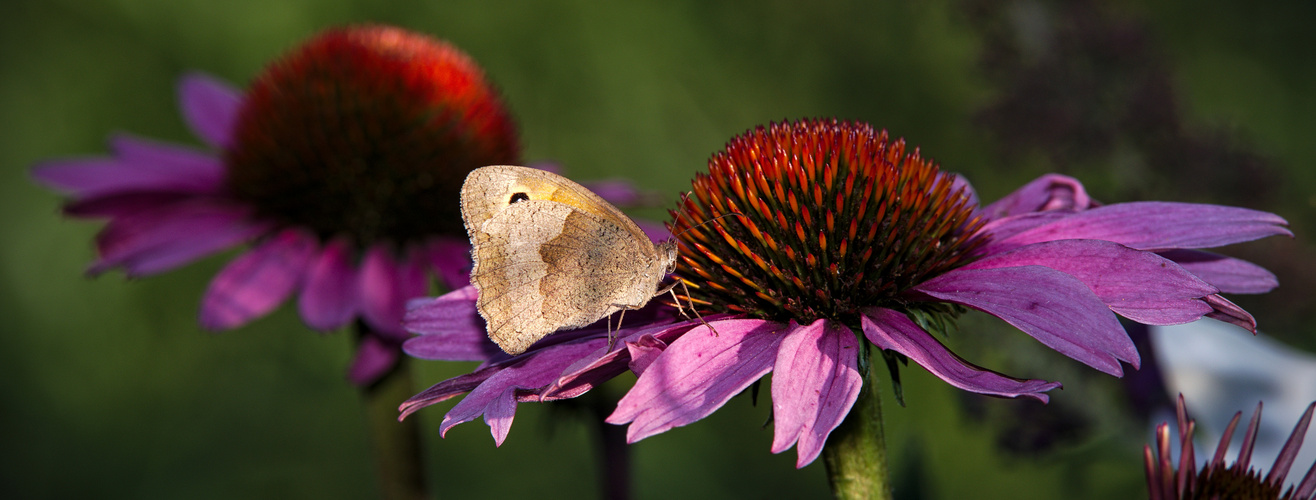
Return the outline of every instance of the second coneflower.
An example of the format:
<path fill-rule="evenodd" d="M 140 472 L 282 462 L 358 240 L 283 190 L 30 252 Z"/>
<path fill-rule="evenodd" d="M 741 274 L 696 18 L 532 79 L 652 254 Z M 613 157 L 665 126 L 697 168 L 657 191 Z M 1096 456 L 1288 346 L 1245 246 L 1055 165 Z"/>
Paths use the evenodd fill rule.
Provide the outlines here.
<path fill-rule="evenodd" d="M 270 312 L 295 294 L 302 319 L 314 329 L 331 330 L 356 322 L 363 337 L 348 378 L 361 386 L 374 382 L 394 365 L 407 334 L 400 326 L 406 300 L 429 291 L 428 275 L 438 275 L 450 289 L 467 284 L 468 248 L 457 204 L 458 191 L 466 173 L 481 166 L 519 161 L 519 146 L 509 114 L 475 62 L 447 42 L 393 27 L 362 26 L 325 30 L 269 65 L 243 93 L 202 75 L 183 78 L 179 95 L 185 118 L 195 133 L 218 151 L 210 153 L 123 136 L 112 141 L 114 157 L 50 161 L 33 172 L 39 181 L 75 197 L 65 210 L 73 216 L 109 219 L 96 241 L 99 255 L 90 272 L 122 267 L 132 277 L 163 272 L 233 246 L 252 241 L 254 247 L 224 267 L 205 291 L 199 316 L 202 327 L 215 330 L 234 329 Z"/>

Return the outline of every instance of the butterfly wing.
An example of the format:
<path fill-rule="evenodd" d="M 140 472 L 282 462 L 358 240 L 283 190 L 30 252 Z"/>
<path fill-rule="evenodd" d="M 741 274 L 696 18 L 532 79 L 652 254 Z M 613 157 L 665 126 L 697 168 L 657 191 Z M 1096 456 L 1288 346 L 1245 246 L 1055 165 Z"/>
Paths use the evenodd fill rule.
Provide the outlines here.
<path fill-rule="evenodd" d="M 476 231 L 482 243 L 475 245 L 475 265 L 471 280 L 479 291 L 477 308 L 485 319 L 490 337 L 507 353 L 518 354 L 543 337 L 557 330 L 586 326 L 617 310 L 617 298 L 640 273 L 638 267 L 648 262 L 640 249 L 627 241 L 628 235 L 620 226 L 557 202 L 530 200 L 513 204 L 490 217 Z M 657 283 L 652 280 L 645 302 Z"/>

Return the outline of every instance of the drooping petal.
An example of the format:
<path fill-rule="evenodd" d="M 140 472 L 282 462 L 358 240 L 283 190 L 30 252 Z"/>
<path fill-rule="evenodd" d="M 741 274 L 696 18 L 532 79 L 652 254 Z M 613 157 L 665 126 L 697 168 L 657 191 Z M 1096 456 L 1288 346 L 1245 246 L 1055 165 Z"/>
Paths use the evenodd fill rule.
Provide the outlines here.
<path fill-rule="evenodd" d="M 1024 266 L 995 269 L 957 269 L 914 287 L 918 291 L 936 298 L 980 310 L 1002 319 L 1059 352 L 1101 371 L 1116 376 L 1122 375 L 1119 359 L 1138 367 L 1139 359 L 1136 349 L 1112 312 L 1085 284 L 1070 275 L 1043 266 Z"/>
<path fill-rule="evenodd" d="M 989 269 L 1030 265 L 1041 265 L 1069 274 L 1090 287 L 1096 296 L 1118 313 L 1141 323 L 1158 325 L 1179 324 L 1193 321 L 1210 312 L 1212 308 L 1200 299 L 1219 291 L 1173 262 L 1154 253 L 1130 249 L 1120 244 L 1099 240 L 1060 240 L 1033 244 L 983 258 L 964 267 L 968 269 Z"/>
<path fill-rule="evenodd" d="M 220 330 L 235 328 L 270 312 L 286 299 L 300 283 L 307 267 L 318 246 L 314 236 L 297 229 L 286 229 L 230 263 L 216 275 L 203 296 L 199 318 L 200 325 L 205 329 Z"/>
<path fill-rule="evenodd" d="M 1271 213 L 1242 208 L 1215 205 L 1167 202 L 1131 202 L 1104 206 L 1077 213 L 1056 221 L 1013 235 L 1006 243 L 1017 245 L 1064 239 L 1098 239 L 1112 241 L 1140 250 L 1162 250 L 1178 248 L 1209 248 L 1253 240 L 1274 235 L 1292 235 L 1284 219 Z"/>
<path fill-rule="evenodd" d="M 96 238 L 100 259 L 89 268 L 88 273 L 96 274 L 117 266 L 123 266 L 130 276 L 148 275 L 171 269 L 252 238 L 267 231 L 269 223 L 248 221 L 249 209 L 212 200 L 197 199 L 168 206 L 166 210 L 155 210 L 117 218 L 109 222 Z"/>
<path fill-rule="evenodd" d="M 601 356 L 588 356 L 566 368 L 561 377 L 542 392 L 541 396 L 545 399 L 558 399 L 576 397 L 593 388 L 599 383 L 609 380 L 623 372 L 628 368 L 633 370 L 638 366 L 637 376 L 642 374 L 644 370 L 669 344 L 699 323 L 692 321 L 660 325 L 616 332 L 617 337 L 612 350 Z M 642 357 L 637 361 L 633 356 L 637 354 Z"/>
<path fill-rule="evenodd" d="M 453 238 L 441 237 L 430 243 L 426 251 L 428 263 L 443 284 L 450 290 L 455 290 L 470 285 L 470 273 L 472 265 L 470 244 L 466 241 Z"/>
<path fill-rule="evenodd" d="M 392 370 L 400 356 L 397 345 L 376 335 L 364 335 L 358 344 L 353 360 L 348 370 L 348 380 L 356 386 L 367 386 L 378 380 Z"/>
<path fill-rule="evenodd" d="M 241 93 L 222 81 L 201 73 L 192 73 L 184 76 L 179 83 L 179 100 L 185 120 L 194 133 L 208 143 L 220 149 L 230 147 L 238 113 L 241 106 Z"/>
<path fill-rule="evenodd" d="M 490 426 L 496 444 L 501 445 L 507 434 L 513 419 L 516 402 L 523 397 L 519 391 L 532 392 L 555 381 L 567 366 L 587 355 L 599 350 L 606 345 L 607 340 L 602 337 L 588 340 L 557 345 L 552 348 L 529 352 L 503 363 L 446 414 L 439 430 L 442 436 L 453 426 L 483 415 Z M 404 405 L 408 412 L 417 407 Z M 528 395 L 524 397 L 538 399 L 538 395 Z"/>
<path fill-rule="evenodd" d="M 1186 270 L 1219 289 L 1222 293 L 1234 293 L 1257 294 L 1269 292 L 1278 286 L 1278 281 L 1274 274 L 1262 267 L 1246 261 L 1199 250 L 1176 249 L 1157 253 L 1174 261 Z"/>
<path fill-rule="evenodd" d="M 1212 307 L 1213 311 L 1205 316 L 1207 317 L 1238 326 L 1255 334 L 1257 331 L 1257 326 L 1255 318 L 1245 310 L 1228 300 L 1217 294 L 1203 298 Z"/>
<path fill-rule="evenodd" d="M 760 320 L 734 319 L 709 323 L 716 329 L 716 335 L 706 326 L 696 327 L 674 342 L 646 369 L 606 421 L 615 424 L 631 423 L 627 433 L 628 442 L 635 442 L 649 436 L 692 423 L 705 417 L 772 369 L 778 347 L 783 337 L 783 325 Z"/>
<path fill-rule="evenodd" d="M 867 309 L 861 319 L 862 327 L 867 338 L 876 346 L 901 353 L 954 387 L 978 393 L 1009 398 L 1030 397 L 1045 403 L 1050 400 L 1044 392 L 1060 387 L 1061 383 L 1038 380 L 1027 380 L 1010 377 L 971 364 L 956 355 L 902 313 L 884 308 Z"/>
<path fill-rule="evenodd" d="M 410 301 L 402 324 L 406 330 L 422 334 L 406 341 L 402 347 L 408 355 L 423 359 L 455 361 L 485 361 L 501 352 L 487 336 L 483 320 L 476 311 L 475 304 L 478 293 L 473 286 L 467 286 L 433 299 L 421 299 Z"/>
<path fill-rule="evenodd" d="M 363 317 L 372 329 L 396 337 L 400 342 L 411 337 L 401 325 L 408 299 L 425 295 L 424 268 L 416 259 L 406 258 L 401 262 L 395 259 L 390 248 L 383 244 L 378 244 L 367 250 L 362 262 L 358 282 L 358 301 Z"/>
<path fill-rule="evenodd" d="M 353 258 L 353 248 L 351 243 L 342 237 L 329 242 L 314 260 L 310 263 L 298 302 L 299 312 L 304 321 L 313 328 L 320 330 L 333 330 L 345 325 L 355 317 L 357 310 L 357 270 Z"/>
<path fill-rule="evenodd" d="M 1092 201 L 1079 181 L 1071 177 L 1057 174 L 1045 174 L 1003 198 L 983 208 L 982 212 L 993 219 L 1020 214 L 1055 210 L 1072 211 L 1086 210 L 1092 206 Z"/>
<path fill-rule="evenodd" d="M 409 415 L 420 409 L 452 398 L 471 391 L 500 370 L 502 366 L 487 366 L 476 370 L 470 373 L 449 379 L 434 385 L 427 389 L 403 402 L 399 407 L 399 420 L 405 419 Z"/>
<path fill-rule="evenodd" d="M 774 436 L 771 451 L 778 454 L 797 444 L 797 468 L 802 468 L 818 457 L 828 436 L 843 420 L 857 399 L 864 381 L 856 369 L 859 344 L 854 333 L 842 325 L 825 319 L 819 319 L 809 325 L 796 328 L 785 336 L 780 345 L 774 365 L 771 389 L 773 406 Z"/>

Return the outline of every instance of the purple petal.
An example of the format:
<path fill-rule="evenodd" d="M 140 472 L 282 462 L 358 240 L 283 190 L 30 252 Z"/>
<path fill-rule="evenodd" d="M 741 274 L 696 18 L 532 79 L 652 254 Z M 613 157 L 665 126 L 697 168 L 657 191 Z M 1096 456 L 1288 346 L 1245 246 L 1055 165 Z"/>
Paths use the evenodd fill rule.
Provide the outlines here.
<path fill-rule="evenodd" d="M 433 299 L 422 299 L 410 302 L 402 325 L 409 331 L 421 334 L 406 341 L 403 349 L 408 355 L 423 359 L 455 361 L 485 361 L 501 352 L 487 336 L 484 323 L 475 309 L 477 292 L 473 286 L 468 286 Z"/>
<path fill-rule="evenodd" d="M 1253 333 L 1257 333 L 1257 327 L 1255 319 L 1250 313 L 1228 300 L 1217 294 L 1203 298 L 1212 307 L 1213 312 L 1207 314 L 1206 317 L 1238 326 Z"/>
<path fill-rule="evenodd" d="M 1003 198 L 983 208 L 981 211 L 993 219 L 1014 215 L 1055 210 L 1072 211 L 1081 211 L 1092 207 L 1092 201 L 1079 181 L 1071 177 L 1057 174 L 1046 174 L 1020 188 Z"/>
<path fill-rule="evenodd" d="M 268 231 L 269 223 L 253 223 L 248 221 L 249 209 L 205 199 L 198 199 L 174 204 L 151 211 L 112 219 L 96 238 L 100 259 L 87 271 L 96 274 L 117 266 L 123 266 L 130 276 L 140 276 L 165 271 L 242 242 Z"/>
<path fill-rule="evenodd" d="M 1266 483 L 1276 488 L 1281 486 L 1295 459 L 1303 442 L 1313 416 L 1313 412 L 1316 408 L 1316 402 L 1312 402 L 1306 409 L 1279 453 L 1266 478 Z"/>
<path fill-rule="evenodd" d="M 774 374 L 771 387 L 774 425 L 774 436 L 771 451 L 778 454 L 798 443 L 796 468 L 802 468 L 816 459 L 823 447 L 829 434 L 846 416 L 857 399 L 864 381 L 857 370 L 858 342 L 854 334 L 843 325 L 820 318 L 808 326 L 795 328 L 782 340 L 773 369 Z"/>
<path fill-rule="evenodd" d="M 1139 359 L 1136 349 L 1113 313 L 1084 283 L 1069 275 L 1043 266 L 1026 266 L 998 269 L 956 269 L 913 288 L 935 298 L 981 310 L 1002 319 L 1059 352 L 1101 371 L 1116 376 L 1122 375 L 1119 359 L 1138 367 Z"/>
<path fill-rule="evenodd" d="M 612 179 L 582 182 L 585 187 L 610 203 L 620 206 L 634 206 L 653 198 L 652 194 L 641 191 L 628 181 Z"/>
<path fill-rule="evenodd" d="M 1269 292 L 1278 286 L 1277 277 L 1264 268 L 1249 262 L 1208 252 L 1196 250 L 1178 249 L 1158 252 L 1163 256 L 1178 263 L 1183 268 L 1226 293 L 1235 293 L 1256 294 Z"/>
<path fill-rule="evenodd" d="M 356 279 L 357 271 L 353 258 L 353 246 L 346 238 L 337 238 L 326 245 L 319 255 L 315 257 L 308 267 L 305 281 L 299 299 L 298 307 L 301 316 L 308 325 L 317 330 L 332 330 L 345 326 L 357 313 L 356 294 Z"/>
<path fill-rule="evenodd" d="M 1063 239 L 1098 239 L 1112 241 L 1140 250 L 1161 250 L 1179 248 L 1207 248 L 1254 240 L 1273 235 L 1293 235 L 1285 226 L 1287 222 L 1278 216 L 1270 213 L 1235 207 L 1201 204 L 1165 202 L 1132 202 L 1105 206 L 1074 214 L 1060 220 L 1015 235 L 1009 239 L 1008 244 L 1019 245 Z"/>
<path fill-rule="evenodd" d="M 184 116 L 190 128 L 200 137 L 210 144 L 221 149 L 230 148 L 239 110 L 241 106 L 241 93 L 227 84 L 215 78 L 199 73 L 193 73 L 184 76 L 180 81 L 178 90 L 180 103 Z"/>
<path fill-rule="evenodd" d="M 956 355 L 903 314 L 893 310 L 881 308 L 874 308 L 866 311 L 860 320 L 866 337 L 876 346 L 901 353 L 954 387 L 973 392 L 1002 397 L 1030 397 L 1045 403 L 1050 399 L 1044 392 L 1060 387 L 1061 383 L 1038 380 L 1027 380 L 1010 377 L 971 364 Z"/>
<path fill-rule="evenodd" d="M 516 401 L 522 398 L 518 391 L 532 391 L 545 386 L 555 381 L 566 367 L 582 357 L 598 350 L 606 344 L 606 339 L 601 338 L 583 342 L 564 344 L 518 356 L 504 364 L 475 388 L 446 414 L 440 428 L 442 436 L 453 426 L 471 420 L 483 414 L 497 444 L 501 445 L 510 427 L 514 413 Z"/>
<path fill-rule="evenodd" d="M 770 371 L 775 360 L 777 348 L 784 336 L 783 325 L 761 320 L 740 319 L 712 322 L 716 335 L 706 326 L 696 327 L 671 344 L 645 371 L 632 388 L 618 403 L 618 408 L 605 420 L 609 423 L 620 424 L 631 422 L 627 435 L 628 443 L 677 427 L 687 425 L 701 419 L 720 407 L 728 400 Z"/>
<path fill-rule="evenodd" d="M 81 198 L 131 191 L 160 191 L 202 194 L 214 194 L 222 191 L 224 170 L 221 161 L 212 155 L 180 146 L 139 139 L 124 134 L 112 139 L 111 144 L 116 153 L 117 158 L 96 158 L 57 160 L 38 165 L 31 173 L 38 182 L 61 191 L 72 193 Z"/>
<path fill-rule="evenodd" d="M 397 345 L 375 335 L 365 335 L 357 345 L 357 349 L 347 375 L 349 381 L 356 386 L 363 387 L 371 385 L 392 370 L 400 357 L 399 349 Z"/>
<path fill-rule="evenodd" d="M 1078 278 L 1115 312 L 1138 322 L 1157 325 L 1180 324 L 1199 319 L 1212 310 L 1201 298 L 1219 291 L 1172 262 L 1154 253 L 1136 250 L 1111 242 L 1099 240 L 1060 240 L 1034 244 L 986 257 L 969 265 L 966 269 L 988 269 L 1034 265 L 1049 267 Z"/>
<path fill-rule="evenodd" d="M 203 297 L 199 318 L 201 326 L 206 329 L 219 330 L 235 328 L 270 312 L 288 297 L 300 282 L 308 265 L 318 246 L 314 236 L 295 229 L 287 229 L 230 263 L 213 279 Z"/>
<path fill-rule="evenodd" d="M 133 217 L 150 212 L 168 213 L 174 205 L 186 204 L 193 200 L 201 198 L 194 194 L 173 192 L 147 191 L 149 192 L 133 191 L 111 194 L 99 195 L 70 202 L 63 207 L 63 212 L 69 216 L 79 218 L 108 218 Z"/>
<path fill-rule="evenodd" d="M 370 248 L 363 259 L 358 282 L 358 302 L 365 320 L 374 330 L 396 337 L 400 341 L 411 337 L 401 325 L 407 300 L 425 295 L 424 269 L 413 259 L 407 259 L 403 262 L 397 262 L 387 245 L 379 244 Z"/>
<path fill-rule="evenodd" d="M 951 193 L 959 190 L 963 190 L 963 195 L 967 197 L 969 206 L 977 206 L 981 205 L 978 195 L 967 178 L 959 174 L 951 173 L 952 178 Z"/>
<path fill-rule="evenodd" d="M 426 252 L 429 265 L 445 286 L 450 290 L 455 290 L 470 285 L 470 272 L 472 267 L 471 248 L 467 241 L 451 238 L 438 238 L 429 245 Z"/>
<path fill-rule="evenodd" d="M 400 414 L 399 419 L 400 420 L 420 409 L 452 398 L 471 391 L 500 370 L 502 366 L 491 366 L 478 369 L 471 373 L 452 378 L 436 384 L 403 402 L 399 407 Z"/>
<path fill-rule="evenodd" d="M 1015 215 L 989 221 L 980 229 L 979 233 L 990 234 L 992 239 L 982 248 L 981 253 L 987 254 L 998 253 L 1021 245 L 1003 243 L 1015 235 L 1065 218 L 1073 214 L 1068 212 L 1058 211 L 1048 211 Z"/>
<path fill-rule="evenodd" d="M 613 350 L 599 356 L 594 355 L 586 356 L 564 369 L 562 376 L 540 394 L 545 399 L 559 399 L 576 397 L 590 390 L 598 384 L 610 380 L 635 365 L 632 355 L 638 352 L 647 359 L 639 361 L 646 366 L 654 360 L 668 344 L 681 336 L 699 323 L 691 321 L 680 323 L 666 324 L 617 332 L 618 338 Z"/>
<path fill-rule="evenodd" d="M 646 219 L 632 219 L 650 239 L 650 240 L 656 243 L 674 238 L 671 233 L 662 223 L 650 221 Z"/>

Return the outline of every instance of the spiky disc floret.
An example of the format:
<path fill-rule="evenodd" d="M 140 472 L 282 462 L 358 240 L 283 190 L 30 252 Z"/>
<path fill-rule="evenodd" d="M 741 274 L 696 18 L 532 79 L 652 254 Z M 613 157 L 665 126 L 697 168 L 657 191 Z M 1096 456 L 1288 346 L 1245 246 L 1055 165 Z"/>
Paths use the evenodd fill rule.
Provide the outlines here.
<path fill-rule="evenodd" d="M 363 246 L 382 240 L 408 243 L 438 234 L 465 235 L 455 199 L 466 173 L 484 165 L 518 163 L 519 148 L 512 120 L 478 66 L 461 51 L 443 41 L 391 27 L 367 26 L 327 30 L 269 66 L 251 86 L 244 98 L 233 140 L 225 155 L 230 190 L 255 205 L 263 216 L 291 225 L 311 228 L 324 237 L 347 233 Z"/>
<path fill-rule="evenodd" d="M 903 140 L 889 141 L 886 133 L 867 125 L 831 120 L 807 120 L 755 129 L 737 137 L 709 160 L 709 173 L 696 175 L 692 195 L 671 212 L 674 219 L 671 229 L 680 241 L 680 257 L 676 273 L 690 288 L 691 301 L 714 309 L 740 312 L 763 318 L 807 323 L 820 317 L 856 323 L 861 307 L 900 305 L 902 292 L 927 279 L 968 263 L 983 239 L 975 235 L 983 222 L 973 215 L 974 206 L 962 190 L 953 187 L 953 178 L 920 156 L 917 149 L 907 154 Z"/>

